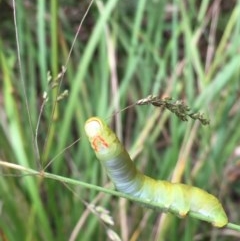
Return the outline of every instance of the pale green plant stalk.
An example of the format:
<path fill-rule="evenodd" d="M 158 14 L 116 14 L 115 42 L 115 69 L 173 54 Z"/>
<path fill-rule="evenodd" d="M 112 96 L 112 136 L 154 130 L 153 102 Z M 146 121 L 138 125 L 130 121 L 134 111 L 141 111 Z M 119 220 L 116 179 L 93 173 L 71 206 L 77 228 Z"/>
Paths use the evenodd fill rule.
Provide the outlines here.
<path fill-rule="evenodd" d="M 30 168 L 24 167 L 20 165 L 14 164 L 0 160 L 0 165 L 13 169 L 17 170 L 28 175 L 30 175 L 37 176 L 41 178 L 45 178 L 55 180 L 60 182 L 69 184 L 73 185 L 77 185 L 81 186 L 85 188 L 91 189 L 115 196 L 125 198 L 132 201 L 136 202 L 136 203 L 148 206 L 149 202 L 146 200 L 134 197 L 134 196 L 122 193 L 114 190 L 108 189 L 98 186 L 70 178 L 65 177 L 46 172 L 40 172 Z M 232 223 L 227 223 L 226 227 L 233 230 L 240 231 L 240 226 Z M 198 214 L 194 213 L 189 215 L 196 218 L 198 218 Z"/>

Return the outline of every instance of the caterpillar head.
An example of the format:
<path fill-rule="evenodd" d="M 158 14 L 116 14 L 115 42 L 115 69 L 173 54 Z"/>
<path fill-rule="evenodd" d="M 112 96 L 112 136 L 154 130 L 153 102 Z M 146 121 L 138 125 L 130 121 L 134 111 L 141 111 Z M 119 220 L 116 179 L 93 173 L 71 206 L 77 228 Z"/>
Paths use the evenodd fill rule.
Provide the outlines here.
<path fill-rule="evenodd" d="M 114 133 L 107 125 L 103 120 L 97 117 L 93 117 L 89 119 L 88 119 L 85 124 L 85 130 L 86 134 L 88 137 L 92 147 L 98 157 L 104 157 L 100 159 L 102 159 L 106 158 L 109 156 L 113 156 L 118 154 L 120 150 L 119 149 L 119 141 L 115 134 Z"/>

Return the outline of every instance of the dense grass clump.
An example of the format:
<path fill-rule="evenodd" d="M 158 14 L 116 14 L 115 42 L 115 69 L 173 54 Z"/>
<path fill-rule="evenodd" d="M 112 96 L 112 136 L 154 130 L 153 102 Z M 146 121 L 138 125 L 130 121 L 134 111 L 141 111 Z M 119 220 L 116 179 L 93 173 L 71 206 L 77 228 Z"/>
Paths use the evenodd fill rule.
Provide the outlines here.
<path fill-rule="evenodd" d="M 220 241 L 239 240 L 240 232 L 214 228 L 209 224 L 190 217 L 183 220 L 171 215 L 167 215 L 147 209 L 125 199 L 115 198 L 102 192 L 129 198 L 111 190 L 106 176 L 89 145 L 83 129 L 85 120 L 95 115 L 107 120 L 113 127 L 140 169 L 149 176 L 197 186 L 210 192 L 220 199 L 228 215 L 230 221 L 240 225 L 239 203 L 240 197 L 239 185 L 240 111 L 240 1 L 145 1 L 119 1 L 115 0 L 95 1 L 38 1 L 1 1 L 0 31 L 1 35 L 0 44 L 0 158 L 1 169 L 0 184 L 0 239 L 11 241 L 20 240 L 69 241 L 78 240 L 111 240 L 144 240 L 216 240 Z M 201 112 L 195 119 L 210 119 L 210 125 L 202 126 L 198 120 L 182 121 L 168 110 L 150 105 L 140 106 L 133 104 L 150 95 L 158 96 L 163 100 L 170 100 L 166 97 L 182 101 L 195 113 Z"/>

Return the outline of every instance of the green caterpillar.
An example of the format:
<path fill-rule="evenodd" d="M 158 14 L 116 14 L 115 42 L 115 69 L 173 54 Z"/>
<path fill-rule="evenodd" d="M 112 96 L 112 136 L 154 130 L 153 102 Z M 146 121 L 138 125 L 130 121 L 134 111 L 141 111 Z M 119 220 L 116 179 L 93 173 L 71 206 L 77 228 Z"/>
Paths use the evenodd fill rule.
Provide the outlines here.
<path fill-rule="evenodd" d="M 199 188 L 179 183 L 171 183 L 167 181 L 156 180 L 143 174 L 136 168 L 129 155 L 115 134 L 107 125 L 104 121 L 97 117 L 92 117 L 86 121 L 85 127 L 85 131 L 94 150 L 97 157 L 105 168 L 109 177 L 119 191 L 152 203 L 160 209 L 164 211 L 169 211 L 183 217 L 190 213 L 197 214 L 198 218 L 211 223 L 217 227 L 222 227 L 228 224 L 228 218 L 219 200 L 214 196 Z"/>

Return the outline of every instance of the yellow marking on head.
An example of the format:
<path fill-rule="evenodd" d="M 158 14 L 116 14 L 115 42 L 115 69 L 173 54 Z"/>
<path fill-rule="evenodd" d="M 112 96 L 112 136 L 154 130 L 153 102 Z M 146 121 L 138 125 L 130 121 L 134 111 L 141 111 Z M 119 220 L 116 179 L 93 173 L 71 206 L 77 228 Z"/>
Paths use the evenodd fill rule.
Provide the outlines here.
<path fill-rule="evenodd" d="M 103 128 L 102 123 L 100 119 L 96 117 L 91 117 L 93 118 L 88 119 L 85 124 L 85 131 L 88 137 L 92 138 L 99 135 L 101 133 L 102 129 Z"/>

